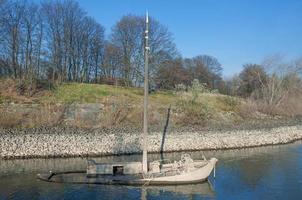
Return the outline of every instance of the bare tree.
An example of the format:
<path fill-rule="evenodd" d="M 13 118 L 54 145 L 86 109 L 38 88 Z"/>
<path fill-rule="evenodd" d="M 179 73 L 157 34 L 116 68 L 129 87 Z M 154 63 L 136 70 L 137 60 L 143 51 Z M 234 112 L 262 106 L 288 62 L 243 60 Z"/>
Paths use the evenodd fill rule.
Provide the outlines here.
<path fill-rule="evenodd" d="M 1 8 L 6 10 L 2 19 L 3 28 L 6 35 L 4 39 L 5 45 L 7 47 L 6 52 L 9 58 L 14 76 L 14 78 L 21 78 L 22 76 L 21 72 L 22 74 L 21 66 L 19 63 L 19 58 L 22 39 L 22 19 L 24 15 L 25 5 L 25 3 L 20 1 L 21 2 L 9 2 L 5 4 L 5 8 Z"/>
<path fill-rule="evenodd" d="M 131 79 L 131 75 L 134 71 L 134 60 L 138 61 L 141 59 L 135 59 L 136 56 L 141 52 L 140 48 L 142 48 L 143 44 L 143 22 L 141 17 L 130 15 L 122 17 L 112 29 L 111 40 L 113 44 L 122 50 L 123 60 L 121 64 L 121 74 L 122 78 L 129 80 Z"/>
<path fill-rule="evenodd" d="M 268 78 L 268 77 L 265 70 L 261 65 L 255 64 L 246 64 L 243 66 L 244 68 L 240 74 L 239 73 L 239 77 L 241 81 L 240 87 L 238 89 L 238 94 L 244 97 L 250 97 L 254 92 L 260 88 L 265 86 L 267 82 Z"/>
<path fill-rule="evenodd" d="M 239 89 L 241 84 L 241 80 L 238 75 L 235 74 L 235 75 L 230 78 L 228 78 L 224 80 L 225 82 L 225 86 L 226 94 L 229 95 L 235 96 L 238 95 Z"/>
<path fill-rule="evenodd" d="M 4 76 L 5 75 L 10 74 L 10 69 L 5 61 L 6 57 L 5 46 L 6 46 L 5 41 L 6 33 L 4 25 L 5 25 L 5 17 L 7 16 L 6 13 L 6 1 L 2 0 L 0 2 L 0 76 Z"/>
<path fill-rule="evenodd" d="M 36 72 L 36 77 L 39 77 L 40 75 L 41 69 L 40 64 L 41 66 L 41 60 L 42 44 L 44 36 L 44 24 L 41 11 L 41 8 L 39 8 L 38 15 L 38 24 L 36 36 L 37 38 L 36 44 L 35 59 Z"/>
<path fill-rule="evenodd" d="M 66 1 L 47 2 L 42 5 L 46 22 L 46 26 L 48 42 L 48 54 L 50 62 L 53 63 L 51 70 L 53 81 L 56 77 L 61 81 L 80 81 L 89 82 L 92 78 L 92 74 L 96 81 L 100 69 L 104 45 L 104 28 L 92 18 L 87 16 L 85 12 L 80 8 L 77 2 L 70 0 L 64 0 Z"/>
<path fill-rule="evenodd" d="M 183 63 L 181 58 L 178 58 L 178 59 L 166 61 L 162 64 L 157 73 L 158 73 L 155 80 L 156 80 L 156 87 L 162 89 L 174 89 L 178 84 L 182 84 L 187 85 L 191 82 L 190 77 L 189 71 L 184 68 Z"/>
<path fill-rule="evenodd" d="M 24 67 L 25 75 L 28 79 L 29 78 L 31 85 L 32 83 L 34 74 L 33 55 L 37 41 L 35 40 L 40 39 L 37 36 L 39 20 L 38 16 L 39 14 L 39 10 L 38 6 L 34 4 L 31 4 L 26 6 L 24 16 L 24 26 L 25 32 L 24 30 L 25 39 L 24 37 L 25 43 L 24 42 L 25 54 L 25 65 Z"/>
<path fill-rule="evenodd" d="M 264 60 L 262 65 L 270 75 L 266 80 L 266 84 L 261 81 L 261 85 L 258 96 L 260 95 L 260 97 L 264 100 L 267 105 L 274 107 L 278 107 L 285 99 L 289 93 L 289 91 L 294 88 L 292 88 L 293 85 L 289 82 L 290 78 L 288 77 L 293 77 L 292 74 L 291 68 L 293 68 L 287 63 L 283 62 L 282 58 L 278 56 L 274 56 L 272 57 L 268 57 Z M 259 79 L 260 81 L 260 78 L 258 74 Z"/>
<path fill-rule="evenodd" d="M 141 84 L 142 80 L 142 74 L 144 54 L 143 51 L 144 42 L 143 38 L 144 34 L 144 16 L 126 15 L 113 27 L 111 37 L 111 42 L 116 46 L 121 49 L 123 57 L 123 61 L 121 64 L 121 74 L 122 78 L 132 81 L 135 85 Z M 176 49 L 172 39 L 171 35 L 166 28 L 157 21 L 151 17 L 150 22 L 150 70 L 151 80 L 156 71 L 157 67 L 160 63 L 166 61 L 168 57 L 169 59 L 175 57 Z"/>
<path fill-rule="evenodd" d="M 190 58 L 184 59 L 184 64 L 186 69 L 190 70 L 190 74 L 191 80 L 198 79 L 200 83 L 205 83 L 208 87 L 212 89 L 216 89 L 217 88 L 219 84 L 217 82 L 222 81 L 221 74 L 222 69 L 220 64 L 217 59 L 211 56 L 205 55 L 201 55 L 188 59 Z"/>
<path fill-rule="evenodd" d="M 94 28 L 95 28 L 94 32 L 91 39 L 91 48 L 92 64 L 94 68 L 94 75 L 95 83 L 97 83 L 99 72 L 101 70 L 102 62 L 103 58 L 104 60 L 104 50 L 105 46 L 104 33 L 104 28 L 100 25 L 96 23 Z"/>
<path fill-rule="evenodd" d="M 105 47 L 103 64 L 102 65 L 102 76 L 106 78 L 116 78 L 120 76 L 120 64 L 122 63 L 123 59 L 122 53 L 120 48 L 116 47 L 115 45 L 110 42 L 106 42 Z"/>
<path fill-rule="evenodd" d="M 299 74 L 300 77 L 302 77 L 302 57 L 299 57 L 301 58 L 297 58 L 296 61 L 295 59 L 292 65 L 292 72 L 295 73 Z"/>
<path fill-rule="evenodd" d="M 51 73 L 52 74 L 47 76 L 51 76 L 53 82 L 56 78 L 59 73 L 61 78 L 62 74 L 62 57 L 63 51 L 62 53 L 63 45 L 62 47 L 63 38 L 62 40 L 63 32 L 63 27 L 62 29 L 63 23 L 63 14 L 64 12 L 61 4 L 57 1 L 58 2 L 44 2 L 42 5 L 43 11 L 46 21 L 47 38 L 49 39 L 48 48 L 49 49 L 48 56 L 51 61 L 52 64 L 51 69 L 48 69 L 49 73 Z"/>

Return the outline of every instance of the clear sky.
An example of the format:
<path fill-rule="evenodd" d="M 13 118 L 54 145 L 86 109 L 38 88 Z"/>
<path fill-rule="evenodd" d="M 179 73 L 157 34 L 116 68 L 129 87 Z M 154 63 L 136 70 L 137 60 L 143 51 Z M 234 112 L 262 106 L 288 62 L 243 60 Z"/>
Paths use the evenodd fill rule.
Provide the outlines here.
<path fill-rule="evenodd" d="M 132 14 L 143 15 L 147 9 L 150 15 L 168 27 L 174 38 L 176 44 L 183 57 L 192 57 L 201 54 L 206 54 L 214 56 L 219 60 L 224 69 L 223 76 L 228 76 L 240 72 L 244 63 L 260 63 L 267 56 L 277 54 L 281 54 L 287 59 L 293 59 L 302 56 L 302 0 L 78 0 L 80 6 L 86 10 L 89 16 L 93 17 L 106 28 L 106 34 L 109 34 L 112 26 L 124 15 L 131 13 Z"/>

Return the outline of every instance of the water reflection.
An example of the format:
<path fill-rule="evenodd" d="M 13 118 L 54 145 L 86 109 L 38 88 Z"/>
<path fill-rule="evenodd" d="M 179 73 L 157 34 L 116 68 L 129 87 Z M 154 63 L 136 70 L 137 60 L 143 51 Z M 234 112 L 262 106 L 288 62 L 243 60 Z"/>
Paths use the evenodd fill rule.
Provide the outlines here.
<path fill-rule="evenodd" d="M 215 195 L 215 193 L 209 182 L 204 182 L 204 183 L 188 185 L 165 186 L 147 186 L 142 188 L 142 191 L 146 190 L 146 194 L 148 194 L 155 197 L 156 196 L 160 197 L 162 193 L 172 193 L 177 196 L 182 195 L 189 197 L 192 197 L 197 195 L 207 197 L 214 197 Z"/>
<path fill-rule="evenodd" d="M 216 156 L 219 160 L 216 171 L 216 179 L 210 178 L 211 183 L 206 182 L 202 184 L 177 186 L 158 186 L 136 187 L 92 185 L 59 184 L 42 182 L 36 179 L 36 173 L 42 172 L 46 172 L 50 170 L 59 171 L 85 169 L 86 165 L 86 159 L 79 158 L 65 159 L 37 159 L 0 161 L 0 199 L 168 199 L 248 199 L 299 199 L 302 194 L 302 188 L 300 187 L 302 183 L 302 142 L 298 142 L 294 144 L 247 149 L 218 151 L 191 152 L 191 156 L 198 160 L 203 153 L 208 157 Z M 135 161 L 140 160 L 141 155 L 133 155 L 131 156 L 114 156 L 110 157 L 96 158 L 97 162 L 128 161 Z M 181 153 L 170 153 L 163 155 L 165 159 L 176 160 L 180 159 Z M 160 158 L 161 154 L 152 154 L 148 156 L 150 160 L 155 160 Z"/>
<path fill-rule="evenodd" d="M 244 169 L 248 166 L 253 166 L 253 162 L 261 161 L 264 157 L 267 162 L 259 163 L 258 164 L 262 165 L 261 168 L 266 166 L 268 162 L 272 161 L 271 157 L 283 155 L 282 152 L 287 151 L 288 147 L 293 148 L 300 146 L 301 142 L 297 142 L 297 143 L 289 145 L 272 146 L 252 148 L 242 149 L 223 150 L 211 151 L 200 151 L 190 152 L 192 159 L 201 159 L 203 153 L 209 158 L 212 157 L 216 157 L 219 159 L 218 168 L 221 162 L 225 163 L 232 163 L 231 166 L 236 161 L 241 160 L 240 166 L 235 166 Z M 9 160 L 1 161 L 0 166 L 0 176 L 4 174 L 14 173 L 26 173 L 47 172 L 50 170 L 55 171 L 78 170 L 85 169 L 87 160 L 86 158 L 57 158 L 53 159 L 25 159 Z M 99 162 L 139 161 L 141 161 L 141 155 L 126 155 L 124 156 L 114 156 L 100 157 L 92 158 Z M 174 153 L 164 153 L 163 156 L 164 159 L 168 159 L 172 161 L 180 159 L 181 154 L 179 151 Z M 151 161 L 161 159 L 162 155 L 158 154 L 149 154 L 147 158 Z M 255 173 L 249 170 L 248 170 L 248 173 Z M 255 168 L 251 168 L 252 171 Z"/>
<path fill-rule="evenodd" d="M 119 186 L 97 185 L 87 185 L 65 184 L 60 184 L 43 182 L 35 179 L 33 174 L 27 174 L 29 175 L 15 176 L 2 176 L 6 180 L 0 182 L 0 199 L 73 199 L 137 199 L 191 199 L 197 196 L 201 197 L 214 198 L 215 194 L 211 187 L 208 183 L 190 185 L 176 186 L 147 186 L 141 187 Z"/>

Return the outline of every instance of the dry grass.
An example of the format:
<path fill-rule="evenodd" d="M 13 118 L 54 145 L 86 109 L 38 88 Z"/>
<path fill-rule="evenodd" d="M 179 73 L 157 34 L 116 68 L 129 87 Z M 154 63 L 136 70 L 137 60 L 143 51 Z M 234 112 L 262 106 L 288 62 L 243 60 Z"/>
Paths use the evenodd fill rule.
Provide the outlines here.
<path fill-rule="evenodd" d="M 244 118 L 248 118 L 256 112 L 258 111 L 258 106 L 255 101 L 250 100 L 252 99 L 247 99 L 247 100 L 242 102 L 238 109 L 238 114 Z"/>
<path fill-rule="evenodd" d="M 19 94 L 17 90 L 17 83 L 15 80 L 11 79 L 0 79 L 0 98 L 2 103 L 9 102 L 17 102 L 28 103 L 32 102 L 31 98 Z"/>
<path fill-rule="evenodd" d="M 39 109 L 35 110 L 32 112 L 26 113 L 26 117 L 23 120 L 23 126 L 26 127 L 31 127 L 50 126 L 57 126 L 61 124 L 63 122 L 64 118 L 65 108 L 67 108 L 63 105 L 59 105 L 45 104 L 39 106 Z"/>
<path fill-rule="evenodd" d="M 17 105 L 12 105 L 4 107 L 4 106 L 0 107 L 0 113 L 1 111 L 0 120 L 0 127 L 5 128 L 23 127 L 28 128 L 34 127 L 49 126 L 55 126 L 59 125 L 63 121 L 65 110 L 65 106 L 61 105 L 52 105 L 36 105 L 36 107 L 31 106 L 27 108 L 26 107 L 21 107 Z"/>
<path fill-rule="evenodd" d="M 299 93 L 293 96 L 288 96 L 286 99 L 279 107 L 275 108 L 274 113 L 280 115 L 291 117 L 300 116 L 302 116 L 302 94 Z"/>
<path fill-rule="evenodd" d="M 270 105 L 265 102 L 260 100 L 248 99 L 243 102 L 239 107 L 238 112 L 242 117 L 247 119 L 250 118 L 256 118 L 260 119 L 271 118 L 275 116 L 295 117 L 300 116 L 302 115 L 302 94 L 298 93 L 297 94 L 289 96 L 286 97 L 280 105 Z"/>
<path fill-rule="evenodd" d="M 105 110 L 104 110 L 100 121 L 99 126 L 108 128 L 117 127 L 121 127 L 125 125 L 137 127 L 142 127 L 143 119 L 143 106 L 141 105 L 128 104 L 122 101 L 116 103 L 109 106 L 105 106 Z M 149 125 L 154 126 L 161 126 L 165 121 L 166 114 L 168 107 L 166 108 L 160 108 L 155 104 L 151 104 L 149 105 L 148 114 L 148 121 Z"/>
<path fill-rule="evenodd" d="M 0 113 L 1 111 L 0 120 L 0 127 L 5 128 L 11 128 L 20 127 L 22 125 L 22 121 L 23 117 L 24 117 L 22 113 L 18 113 L 10 112 L 7 108 L 3 107 L 0 107 Z"/>
<path fill-rule="evenodd" d="M 0 80 L 0 127 L 8 128 L 17 127 L 27 127 L 50 126 L 64 125 L 89 128 L 92 127 L 122 127 L 128 125 L 138 127 L 142 127 L 143 115 L 143 90 L 139 88 L 119 87 L 107 85 L 91 84 L 83 84 L 73 83 L 60 85 L 50 90 L 40 90 L 32 96 L 22 95 L 17 92 L 17 85 L 15 80 L 10 79 Z M 171 113 L 170 124 L 181 126 L 193 125 L 204 126 L 208 126 L 214 124 L 232 124 L 241 123 L 242 120 L 248 121 L 250 119 L 268 119 L 278 115 L 292 117 L 302 115 L 302 96 L 300 93 L 287 97 L 278 107 L 273 105 L 268 105 L 259 100 L 249 99 L 243 99 L 214 93 L 200 93 L 196 96 L 189 92 L 174 93 L 170 91 L 158 91 L 149 95 L 149 122 L 151 126 L 158 126 L 163 127 L 166 121 L 167 111 L 171 104 Z M 75 114 L 74 118 L 70 118 L 66 121 L 66 114 L 70 106 L 79 104 L 84 105 L 87 103 L 98 104 L 103 106 L 99 114 L 92 114 L 87 111 L 83 113 L 80 111 Z"/>
<path fill-rule="evenodd" d="M 133 110 L 130 106 L 125 103 L 119 102 L 117 103 L 116 103 L 106 107 L 101 118 L 100 125 L 101 127 L 105 127 L 109 128 L 118 126 L 124 123 L 128 117 L 128 114 L 129 116 L 131 110 Z"/>
<path fill-rule="evenodd" d="M 183 92 L 178 94 L 178 98 L 176 106 L 179 114 L 177 118 L 175 119 L 177 124 L 184 125 L 192 125 L 207 126 L 211 121 L 215 121 L 224 120 L 226 116 L 230 113 L 234 113 L 241 101 L 241 100 L 234 97 L 219 94 L 207 93 L 202 93 L 194 97 L 192 93 L 188 92 Z M 231 119 L 227 119 L 228 122 Z"/>

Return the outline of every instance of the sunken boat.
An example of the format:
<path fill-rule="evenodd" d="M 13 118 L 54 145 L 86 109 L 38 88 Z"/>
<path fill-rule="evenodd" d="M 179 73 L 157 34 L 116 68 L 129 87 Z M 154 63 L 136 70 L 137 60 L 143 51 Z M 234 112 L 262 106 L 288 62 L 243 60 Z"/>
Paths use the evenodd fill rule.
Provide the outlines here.
<path fill-rule="evenodd" d="M 149 22 L 148 13 L 146 17 L 145 44 L 145 58 L 144 103 L 144 121 L 142 142 L 143 150 L 142 162 L 131 162 L 109 163 L 97 163 L 93 160 L 88 160 L 86 170 L 78 171 L 54 172 L 50 171 L 49 173 L 37 175 L 38 179 L 49 182 L 66 183 L 89 184 L 129 185 L 174 185 L 198 183 L 206 181 L 212 172 L 213 170 L 215 175 L 215 166 L 218 160 L 214 158 L 207 160 L 203 155 L 203 159 L 194 161 L 188 154 L 183 154 L 180 160 L 172 162 L 165 160 L 161 160 L 149 162 L 147 160 L 147 139 L 148 125 L 147 121 L 148 93 L 148 57 L 149 49 L 148 42 Z"/>

